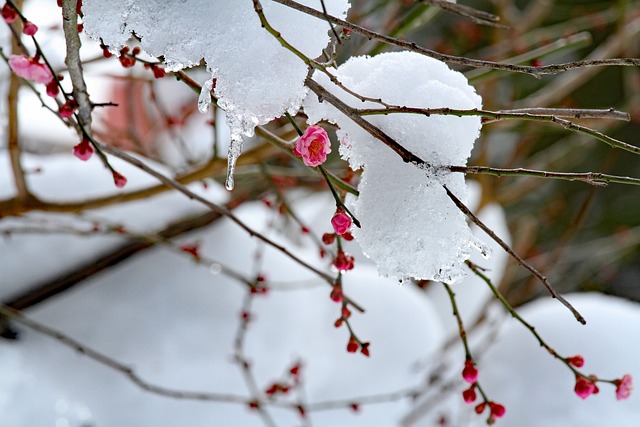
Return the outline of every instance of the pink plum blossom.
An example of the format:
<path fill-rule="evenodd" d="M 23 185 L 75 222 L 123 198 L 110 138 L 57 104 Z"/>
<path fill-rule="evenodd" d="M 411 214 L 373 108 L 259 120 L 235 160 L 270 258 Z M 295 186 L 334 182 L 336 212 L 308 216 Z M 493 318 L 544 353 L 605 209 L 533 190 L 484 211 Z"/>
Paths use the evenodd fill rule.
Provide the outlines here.
<path fill-rule="evenodd" d="M 633 380 L 631 374 L 626 374 L 620 379 L 615 381 L 616 387 L 616 398 L 619 400 L 627 399 L 630 395 L 633 388 Z"/>
<path fill-rule="evenodd" d="M 74 156 L 83 161 L 87 161 L 91 157 L 93 153 L 93 149 L 88 139 L 84 138 L 80 143 L 74 146 L 73 150 Z"/>
<path fill-rule="evenodd" d="M 343 210 L 339 209 L 334 215 L 331 220 L 332 225 L 336 234 L 341 235 L 345 234 L 348 231 L 352 224 L 352 220 Z"/>
<path fill-rule="evenodd" d="M 9 66 L 16 75 L 27 80 L 33 81 L 38 83 L 47 84 L 53 79 L 53 75 L 50 70 L 45 64 L 41 63 L 37 59 L 28 57 L 24 55 L 12 55 L 9 60 Z"/>
<path fill-rule="evenodd" d="M 298 140 L 294 148 L 293 153 L 297 156 L 302 158 L 305 165 L 314 167 L 320 165 L 326 161 L 327 156 L 331 151 L 331 146 L 329 138 L 326 132 L 322 127 L 316 126 L 309 126 Z"/>
<path fill-rule="evenodd" d="M 10 4 L 6 3 L 5 3 L 1 10 L 1 14 L 5 22 L 9 24 L 13 22 L 17 19 L 18 15 L 16 11 Z"/>
<path fill-rule="evenodd" d="M 25 21 L 23 28 L 23 33 L 28 36 L 34 36 L 38 30 L 38 27 L 33 22 L 29 21 Z"/>
<path fill-rule="evenodd" d="M 575 392 L 580 398 L 585 399 L 596 391 L 596 386 L 593 380 L 587 378 L 583 376 L 577 375 L 576 378 L 576 383 L 574 389 Z"/>
<path fill-rule="evenodd" d="M 474 364 L 474 362 L 470 359 L 466 359 L 464 368 L 462 372 L 462 375 L 465 381 L 469 383 L 474 383 L 477 381 L 478 375 L 478 371 Z"/>
<path fill-rule="evenodd" d="M 126 177 L 115 171 L 113 171 L 113 177 L 115 185 L 119 188 L 123 188 L 126 185 L 127 181 Z"/>

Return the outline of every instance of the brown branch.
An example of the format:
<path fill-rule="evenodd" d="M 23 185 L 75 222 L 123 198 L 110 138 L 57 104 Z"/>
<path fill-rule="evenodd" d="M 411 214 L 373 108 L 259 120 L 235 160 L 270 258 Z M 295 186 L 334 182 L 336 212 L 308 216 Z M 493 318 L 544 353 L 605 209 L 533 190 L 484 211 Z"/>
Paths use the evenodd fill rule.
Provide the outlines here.
<path fill-rule="evenodd" d="M 65 63 L 71 79 L 73 90 L 73 98 L 78 102 L 78 119 L 84 130 L 90 134 L 92 117 L 91 118 L 92 107 L 83 74 L 83 70 L 82 63 L 79 52 L 81 45 L 80 37 L 78 33 L 77 12 L 77 0 L 62 0 L 63 29 L 66 43 L 66 54 Z"/>
<path fill-rule="evenodd" d="M 24 202 L 30 198 L 30 194 L 24 172 L 20 161 L 21 153 L 19 138 L 19 133 L 18 100 L 20 85 L 20 78 L 13 73 L 10 73 L 9 80 L 9 86 L 7 96 L 7 118 L 8 122 L 7 133 L 7 144 L 13 175 L 17 193 L 17 199 Z M 19 36 L 12 38 L 11 48 L 13 54 L 21 54 L 23 50 Z M 17 0 L 13 3 L 16 9 L 22 7 L 22 0 Z M 20 25 L 17 21 L 14 25 Z"/>
<path fill-rule="evenodd" d="M 509 29 L 510 27 L 505 25 L 499 24 L 500 18 L 499 16 L 467 6 L 459 4 L 446 0 L 417 0 L 420 2 L 427 3 L 443 10 L 468 19 L 474 23 L 500 29 Z"/>
<path fill-rule="evenodd" d="M 405 41 L 372 31 L 363 27 L 335 17 L 331 15 L 325 15 L 321 12 L 309 7 L 300 4 L 292 0 L 272 0 L 274 1 L 320 19 L 325 19 L 366 37 L 370 40 L 374 39 L 437 59 L 444 62 L 479 68 L 488 68 L 521 73 L 537 76 L 548 74 L 555 74 L 570 70 L 589 67 L 606 66 L 640 66 L 640 58 L 623 58 L 601 59 L 583 60 L 537 67 L 511 64 L 467 58 L 444 54 L 419 46 L 415 43 Z"/>
<path fill-rule="evenodd" d="M 20 311 L 24 310 L 63 292 L 73 287 L 83 281 L 153 246 L 157 242 L 149 239 L 127 243 L 114 250 L 102 255 L 79 266 L 70 271 L 43 283 L 31 286 L 25 291 L 2 302 L 7 306 Z M 221 214 L 214 212 L 208 212 L 201 215 L 172 223 L 156 234 L 159 239 L 169 239 L 194 230 L 204 227 L 221 218 Z M 241 203 L 242 200 L 234 200 L 234 204 Z"/>
<path fill-rule="evenodd" d="M 249 404 L 250 400 L 242 396 L 230 394 L 186 391 L 171 389 L 153 384 L 143 379 L 129 366 L 110 357 L 68 336 L 57 330 L 35 321 L 26 317 L 16 310 L 10 307 L 4 305 L 0 305 L 0 316 L 6 317 L 26 326 L 31 329 L 45 335 L 107 367 L 113 369 L 126 377 L 133 383 L 143 390 L 155 394 L 170 398 L 179 399 L 222 402 Z"/>
<path fill-rule="evenodd" d="M 582 316 L 565 298 L 558 294 L 549 282 L 547 278 L 543 275 L 534 267 L 521 257 L 514 251 L 499 237 L 474 214 L 444 185 L 443 186 L 448 196 L 454 203 L 470 220 L 484 231 L 512 257 L 521 265 L 537 277 L 553 298 L 557 299 L 570 310 L 577 320 L 582 324 L 586 324 L 586 320 Z"/>

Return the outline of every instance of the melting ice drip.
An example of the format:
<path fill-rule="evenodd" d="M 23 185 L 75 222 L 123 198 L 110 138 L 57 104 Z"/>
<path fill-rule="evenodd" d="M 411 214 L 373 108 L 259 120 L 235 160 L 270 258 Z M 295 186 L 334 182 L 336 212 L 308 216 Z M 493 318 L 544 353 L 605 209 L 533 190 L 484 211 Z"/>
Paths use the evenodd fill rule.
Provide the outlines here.
<path fill-rule="evenodd" d="M 234 174 L 238 157 L 241 155 L 244 141 L 242 136 L 253 136 L 254 132 L 254 127 L 259 124 L 257 118 L 253 117 L 247 122 L 244 117 L 233 114 L 234 107 L 225 103 L 220 99 L 219 104 L 227 115 L 227 121 L 231 131 L 231 139 L 228 151 L 228 164 L 225 185 L 226 189 L 230 191 L 234 189 Z M 202 113 L 208 113 L 211 102 L 211 92 L 213 85 L 213 78 L 204 82 L 198 100 L 198 110 Z"/>

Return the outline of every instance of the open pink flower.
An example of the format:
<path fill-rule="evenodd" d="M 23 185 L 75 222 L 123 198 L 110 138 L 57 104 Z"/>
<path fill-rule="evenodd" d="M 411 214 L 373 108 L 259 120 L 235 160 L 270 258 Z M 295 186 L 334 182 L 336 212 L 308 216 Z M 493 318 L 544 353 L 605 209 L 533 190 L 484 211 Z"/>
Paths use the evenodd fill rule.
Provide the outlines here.
<path fill-rule="evenodd" d="M 12 55 L 9 60 L 9 66 L 16 75 L 27 80 L 33 81 L 38 83 L 47 84 L 53 79 L 53 75 L 50 70 L 45 64 L 41 63 L 37 59 L 28 57 L 24 55 Z"/>
<path fill-rule="evenodd" d="M 631 374 L 626 374 L 620 379 L 615 381 L 616 387 L 616 398 L 619 400 L 627 399 L 630 395 L 633 388 L 633 380 Z"/>
<path fill-rule="evenodd" d="M 585 399 L 595 392 L 596 386 L 593 380 L 587 378 L 583 376 L 577 375 L 576 378 L 576 383 L 574 389 L 575 392 L 580 398 Z"/>
<path fill-rule="evenodd" d="M 352 220 L 343 210 L 339 209 L 334 215 L 331 220 L 332 225 L 336 234 L 341 235 L 345 234 L 348 231 L 352 224 Z"/>
<path fill-rule="evenodd" d="M 298 140 L 294 148 L 293 153 L 297 156 L 302 158 L 305 165 L 314 167 L 320 165 L 326 161 L 327 156 L 331 151 L 331 146 L 329 138 L 326 132 L 322 127 L 316 126 L 309 126 Z"/>

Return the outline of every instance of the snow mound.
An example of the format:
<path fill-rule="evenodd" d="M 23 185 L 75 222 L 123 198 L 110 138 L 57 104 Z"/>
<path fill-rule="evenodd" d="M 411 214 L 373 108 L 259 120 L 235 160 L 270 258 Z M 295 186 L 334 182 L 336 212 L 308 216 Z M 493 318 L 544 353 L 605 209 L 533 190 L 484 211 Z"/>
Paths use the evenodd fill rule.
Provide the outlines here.
<path fill-rule="evenodd" d="M 362 224 L 362 229 L 355 229 L 353 233 L 365 253 L 377 263 L 380 274 L 400 279 L 409 278 L 428 279 L 452 283 L 460 281 L 464 275 L 463 261 L 470 257 L 472 247 L 482 246 L 472 235 L 464 216 L 447 196 L 443 184 L 463 202 L 468 198 L 463 175 L 435 171 L 439 165 L 465 165 L 481 126 L 480 117 L 424 116 L 413 114 L 395 114 L 365 117 L 406 148 L 430 164 L 431 168 L 421 168 L 406 163 L 395 153 L 326 102 L 318 102 L 317 97 L 310 94 L 305 101 L 304 108 L 311 124 L 324 119 L 337 124 L 341 156 L 348 160 L 353 169 L 364 168 L 359 188 L 360 195 L 355 204 L 355 214 Z M 389 104 L 425 108 L 446 107 L 464 109 L 481 108 L 481 100 L 462 74 L 451 70 L 442 62 L 411 52 L 397 52 L 368 57 L 353 57 L 334 72 L 341 84 L 363 96 L 380 99 Z M 378 104 L 362 101 L 342 90 L 321 73 L 315 73 L 313 78 L 332 93 L 354 108 L 380 108 Z"/>

